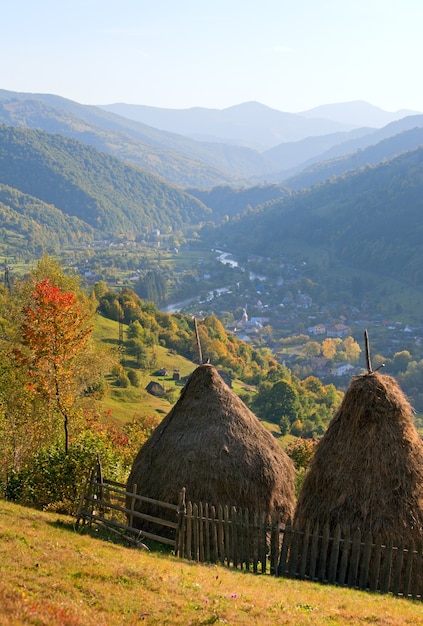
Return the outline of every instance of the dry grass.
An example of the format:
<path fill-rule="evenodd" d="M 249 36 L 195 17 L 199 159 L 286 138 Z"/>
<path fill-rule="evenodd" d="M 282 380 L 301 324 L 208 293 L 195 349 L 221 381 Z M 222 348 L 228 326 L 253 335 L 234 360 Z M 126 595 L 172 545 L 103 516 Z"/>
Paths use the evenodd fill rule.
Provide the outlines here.
<path fill-rule="evenodd" d="M 119 546 L 97 538 L 74 532 L 71 519 L 20 507 L 0 500 L 0 624 L 10 626 L 30 624 L 53 626 L 89 626 L 145 624 L 195 625 L 219 623 L 234 624 L 259 623 L 264 626 L 274 624 L 316 625 L 373 624 L 398 626 L 423 623 L 423 603 L 315 584 L 230 571 L 222 567 L 200 565 L 179 560 L 169 555 L 161 555 Z"/>

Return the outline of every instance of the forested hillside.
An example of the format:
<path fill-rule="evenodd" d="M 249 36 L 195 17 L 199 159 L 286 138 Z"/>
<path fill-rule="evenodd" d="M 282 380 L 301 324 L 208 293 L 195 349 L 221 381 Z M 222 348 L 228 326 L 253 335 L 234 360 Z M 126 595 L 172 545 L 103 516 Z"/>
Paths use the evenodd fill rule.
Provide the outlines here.
<path fill-rule="evenodd" d="M 289 189 L 280 185 L 259 185 L 252 187 L 235 188 L 228 186 L 215 187 L 211 190 L 187 189 L 187 192 L 196 197 L 213 210 L 213 215 L 215 223 L 217 223 L 226 216 L 230 218 L 242 213 L 249 208 L 253 208 L 270 201 L 286 197 L 291 193 Z"/>
<path fill-rule="evenodd" d="M 0 236 L 2 243 L 8 242 L 12 251 L 14 242 L 20 247 L 31 253 L 40 255 L 44 251 L 51 252 L 74 246 L 83 242 L 90 242 L 94 237 L 94 229 L 84 222 L 75 217 L 66 215 L 52 205 L 0 183 L 0 219 L 1 223 Z"/>
<path fill-rule="evenodd" d="M 0 125 L 0 183 L 16 189 L 55 207 L 63 214 L 83 221 L 87 232 L 93 229 L 100 235 L 109 236 L 145 234 L 153 228 L 179 229 L 190 224 L 196 224 L 210 217 L 210 211 L 200 201 L 177 188 L 150 174 L 122 162 L 89 146 L 57 134 L 50 134 L 46 132 Z M 47 219 L 49 213 L 44 213 L 43 220 Z"/>
<path fill-rule="evenodd" d="M 352 268 L 371 268 L 373 272 L 396 277 L 418 287 L 423 286 L 423 258 L 421 253 L 422 229 L 421 213 L 423 208 L 423 148 L 418 148 L 381 165 L 367 168 L 340 177 L 309 190 L 302 191 L 287 198 L 267 205 L 222 228 L 218 238 L 225 240 L 231 250 L 245 255 L 252 252 L 266 256 L 283 255 L 283 243 L 292 240 L 330 251 L 333 267 L 339 260 Z"/>
<path fill-rule="evenodd" d="M 76 139 L 118 158 L 144 168 L 152 173 L 163 177 L 170 182 L 182 186 L 210 187 L 214 185 L 229 183 L 234 184 L 250 176 L 277 168 L 277 163 L 256 151 L 246 147 L 214 142 L 202 142 L 151 127 L 136 121 L 127 119 L 93 106 L 81 105 L 77 103 L 57 96 L 45 94 L 21 94 L 0 90 L 0 121 L 11 126 L 21 126 L 58 133 Z"/>
<path fill-rule="evenodd" d="M 182 187 L 209 188 L 224 185 L 241 185 L 270 182 L 279 182 L 310 164 L 310 159 L 316 162 L 351 153 L 416 126 L 422 125 L 422 116 L 411 116 L 391 124 L 376 132 L 369 128 L 361 128 L 346 132 L 333 132 L 345 127 L 329 120 L 313 119 L 273 110 L 258 103 L 246 103 L 221 111 L 214 110 L 160 111 L 166 116 L 181 115 L 186 120 L 187 128 L 185 135 L 158 129 L 165 128 L 154 115 L 150 122 L 157 121 L 158 128 L 121 116 L 97 106 L 82 105 L 76 102 L 50 94 L 29 94 L 0 90 L 0 122 L 10 126 L 25 127 L 57 133 L 83 142 L 124 161 L 131 163 Z M 204 128 L 207 118 L 217 131 L 225 129 L 222 137 L 228 137 L 227 141 L 214 137 L 209 124 L 210 140 L 204 141 L 193 140 L 197 114 L 205 117 L 201 123 Z M 235 145 L 238 132 L 255 138 L 253 150 L 248 141 Z M 273 136 L 271 150 L 260 144 L 266 135 Z"/>

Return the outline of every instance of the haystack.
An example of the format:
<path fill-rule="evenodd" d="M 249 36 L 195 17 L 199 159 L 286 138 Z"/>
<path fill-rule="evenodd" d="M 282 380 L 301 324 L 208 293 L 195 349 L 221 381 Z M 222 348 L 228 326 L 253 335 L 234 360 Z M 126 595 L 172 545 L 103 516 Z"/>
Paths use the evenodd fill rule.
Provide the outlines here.
<path fill-rule="evenodd" d="M 423 538 L 423 444 L 413 422 L 411 407 L 396 381 L 390 376 L 377 373 L 369 373 L 353 379 L 338 410 L 319 444 L 299 497 L 294 521 L 298 528 L 304 528 L 307 520 L 314 524 L 317 520 L 322 525 L 328 522 L 332 529 L 340 522 L 341 527 L 358 528 L 364 533 L 381 534 L 383 540 L 393 539 L 395 545 Z"/>
<path fill-rule="evenodd" d="M 280 512 L 285 519 L 294 513 L 294 468 L 291 461 L 272 436 L 240 399 L 223 381 L 213 365 L 203 364 L 194 371 L 185 386 L 178 401 L 142 447 L 134 461 L 127 485 L 130 492 L 136 483 L 138 493 L 161 501 L 177 503 L 180 490 L 185 487 L 187 501 L 207 503 L 213 505 L 232 505 L 263 513 Z"/>

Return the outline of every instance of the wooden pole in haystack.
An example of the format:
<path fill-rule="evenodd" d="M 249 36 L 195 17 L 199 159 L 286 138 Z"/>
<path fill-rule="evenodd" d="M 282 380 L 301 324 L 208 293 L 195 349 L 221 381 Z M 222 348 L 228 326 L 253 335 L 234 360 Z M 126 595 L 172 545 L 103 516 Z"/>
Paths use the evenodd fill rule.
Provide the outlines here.
<path fill-rule="evenodd" d="M 194 318 L 194 324 L 197 347 L 199 365 L 202 365 L 203 361 L 201 345 L 198 330 L 197 321 L 195 317 Z"/>
<path fill-rule="evenodd" d="M 366 355 L 366 362 L 368 374 L 371 374 L 372 372 L 370 353 L 369 340 L 367 328 L 364 332 L 365 349 Z"/>
<path fill-rule="evenodd" d="M 368 374 L 371 374 L 375 372 L 384 367 L 385 367 L 385 364 L 382 364 L 373 372 L 370 355 L 370 349 L 369 338 L 367 328 L 364 332 L 365 349 L 366 355 L 366 362 Z"/>

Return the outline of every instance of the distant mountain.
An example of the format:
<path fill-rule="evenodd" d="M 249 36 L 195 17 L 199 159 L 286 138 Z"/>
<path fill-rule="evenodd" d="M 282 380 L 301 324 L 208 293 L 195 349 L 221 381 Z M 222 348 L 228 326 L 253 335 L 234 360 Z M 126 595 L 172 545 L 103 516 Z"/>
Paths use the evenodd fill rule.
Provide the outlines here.
<path fill-rule="evenodd" d="M 405 118 L 376 131 L 370 128 L 360 128 L 347 131 L 328 132 L 333 124 L 274 110 L 257 103 L 247 103 L 223 110 L 199 109 L 177 111 L 140 107 L 160 116 L 169 113 L 189 124 L 191 114 L 199 125 L 209 122 L 209 129 L 216 125 L 241 134 L 264 138 L 270 133 L 274 139 L 282 133 L 285 137 L 302 136 L 298 141 L 288 140 L 262 152 L 246 147 L 224 143 L 202 142 L 117 115 L 102 108 L 80 104 L 51 94 L 28 94 L 0 90 L 0 122 L 10 126 L 33 128 L 56 133 L 75 139 L 154 174 L 173 184 L 186 188 L 207 189 L 229 185 L 237 188 L 260 184 L 281 183 L 291 176 L 315 163 L 353 152 L 410 127 L 412 118 Z M 151 122 L 160 123 L 155 117 Z"/>
<path fill-rule="evenodd" d="M 148 126 L 122 118 L 92 106 L 84 105 L 53 95 L 45 94 L 27 94 L 0 90 L 0 121 L 6 125 L 33 128 L 57 133 L 76 139 L 123 160 L 130 162 L 166 179 L 170 182 L 183 186 L 201 186 L 208 187 L 219 184 L 236 183 L 237 176 L 218 169 L 217 162 L 226 167 L 226 158 L 231 159 L 220 146 L 212 145 L 212 150 L 184 137 L 162 132 Z M 253 152 L 253 159 L 257 158 Z"/>
<path fill-rule="evenodd" d="M 227 217 L 232 218 L 243 213 L 245 211 L 274 200 L 286 197 L 292 193 L 292 191 L 281 185 L 259 185 L 251 187 L 237 188 L 226 186 L 215 187 L 211 190 L 187 189 L 186 191 L 200 200 L 208 207 L 213 210 L 214 223 L 218 223 Z"/>
<path fill-rule="evenodd" d="M 196 107 L 188 109 L 168 109 L 120 103 L 100 106 L 104 110 L 165 130 L 201 140 L 239 144 L 261 150 L 286 142 L 298 141 L 310 136 L 316 136 L 353 129 L 356 125 L 346 122 L 340 122 L 329 119 L 311 119 L 301 114 L 287 113 L 270 108 L 257 102 L 248 102 L 220 110 Z"/>
<path fill-rule="evenodd" d="M 360 127 L 365 126 L 380 128 L 392 122 L 408 116 L 418 114 L 423 112 L 402 109 L 395 112 L 389 112 L 363 101 L 350 102 L 335 104 L 330 104 L 319 106 L 301 113 L 302 116 L 311 119 L 319 118 L 332 120 L 339 123 L 348 124 Z"/>
<path fill-rule="evenodd" d="M 423 239 L 423 146 L 381 164 L 364 168 L 268 204 L 221 228 L 218 240 L 226 242 L 228 249 L 239 255 L 251 253 L 266 256 L 278 256 L 283 254 L 284 242 L 296 241 L 300 249 L 302 243 L 324 251 L 324 258 L 329 253 L 334 269 L 340 262 L 353 269 L 369 269 L 373 272 L 393 277 L 419 288 L 423 288 L 423 258 L 421 246 Z"/>
<path fill-rule="evenodd" d="M 416 126 L 409 130 L 405 130 L 399 133 L 380 140 L 376 143 L 352 153 L 327 160 L 322 160 L 303 170 L 298 174 L 284 180 L 285 185 L 294 189 L 309 187 L 335 176 L 343 175 L 347 172 L 370 165 L 374 165 L 423 145 L 423 116 L 416 116 L 405 120 L 413 120 Z M 385 128 L 372 135 L 375 140 L 385 134 Z M 402 121 L 393 124 L 402 124 Z M 330 150 L 325 154 L 331 154 Z"/>
<path fill-rule="evenodd" d="M 338 148 L 342 145 L 351 143 L 364 137 L 368 137 L 372 135 L 375 130 L 371 128 L 361 128 L 346 132 L 340 132 L 314 137 L 309 137 L 297 142 L 286 142 L 267 150 L 263 154 L 273 162 L 277 162 L 280 167 L 288 172 L 303 167 L 311 161 L 320 161 L 331 148 Z"/>
<path fill-rule="evenodd" d="M 54 207 L 64 215 L 82 221 L 87 234 L 95 232 L 97 236 L 144 236 L 152 229 L 182 229 L 191 224 L 195 225 L 210 218 L 211 211 L 197 199 L 156 177 L 82 143 L 59 135 L 25 128 L 17 128 L 0 125 L 0 183 L 18 190 Z M 82 228 L 79 222 L 75 222 L 75 229 Z M 38 217 L 43 221 L 41 210 Z"/>

